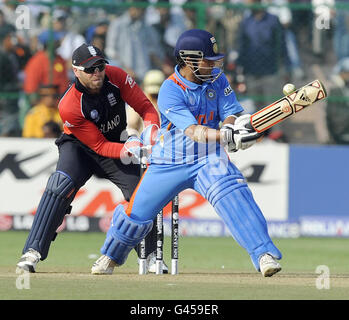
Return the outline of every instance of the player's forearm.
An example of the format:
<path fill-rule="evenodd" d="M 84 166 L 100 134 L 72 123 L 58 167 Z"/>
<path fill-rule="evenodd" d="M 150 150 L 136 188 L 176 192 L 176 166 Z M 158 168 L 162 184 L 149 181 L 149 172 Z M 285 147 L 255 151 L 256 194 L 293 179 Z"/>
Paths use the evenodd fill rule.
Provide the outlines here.
<path fill-rule="evenodd" d="M 213 142 L 221 142 L 222 140 L 222 135 L 220 131 L 206 126 L 198 125 L 190 125 L 185 131 L 185 135 L 186 135 L 190 138 L 196 142 L 204 143 Z M 229 116 L 224 120 L 223 125 L 228 124 L 234 124 L 236 117 L 234 116 Z"/>
<path fill-rule="evenodd" d="M 160 127 L 160 121 L 158 112 L 154 106 L 151 102 L 140 89 L 136 83 L 133 88 L 125 90 L 124 97 L 123 97 L 128 104 L 140 115 L 143 120 L 145 127 L 149 125 L 154 124 Z"/>
<path fill-rule="evenodd" d="M 120 158 L 123 154 L 122 150 L 125 144 L 117 142 L 112 142 L 106 139 L 93 123 L 89 121 L 84 121 L 84 123 L 77 127 L 71 127 L 70 130 L 73 135 L 81 142 L 89 148 L 98 154 L 105 157 L 110 158 Z"/>
<path fill-rule="evenodd" d="M 84 138 L 78 138 L 81 142 L 88 146 L 88 147 L 99 155 L 109 158 L 121 158 L 123 154 L 122 150 L 124 146 L 124 144 L 123 143 L 113 142 L 109 141 L 102 136 L 101 135 L 95 139 L 88 140 L 84 140 Z"/>
<path fill-rule="evenodd" d="M 160 127 L 160 120 L 159 115 L 155 107 L 149 107 L 146 112 L 144 112 L 142 116 L 144 125 L 144 127 L 147 127 L 149 125 L 158 125 L 156 126 Z"/>
<path fill-rule="evenodd" d="M 196 142 L 202 143 L 215 142 L 219 142 L 220 140 L 220 131 L 215 129 L 200 125 L 190 125 L 185 131 L 185 135 L 189 137 L 191 139 Z"/>
<path fill-rule="evenodd" d="M 229 116 L 226 118 L 225 119 L 222 124 L 222 126 L 228 124 L 234 124 L 237 117 L 238 116 L 232 115 L 230 116 Z"/>
<path fill-rule="evenodd" d="M 107 141 L 109 142 L 105 142 L 99 146 L 95 146 L 93 150 L 98 154 L 104 157 L 118 159 L 118 158 L 122 158 L 123 154 L 123 150 L 124 144 L 122 143 L 111 142 Z"/>

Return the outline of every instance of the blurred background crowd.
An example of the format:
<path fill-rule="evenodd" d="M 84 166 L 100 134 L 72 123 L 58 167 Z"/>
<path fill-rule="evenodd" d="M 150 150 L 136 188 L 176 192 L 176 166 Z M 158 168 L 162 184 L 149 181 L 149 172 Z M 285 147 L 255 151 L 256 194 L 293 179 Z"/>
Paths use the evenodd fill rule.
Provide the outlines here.
<path fill-rule="evenodd" d="M 115 0 L 93 1 L 87 0 L 63 1 L 13 1 L 1 0 L 0 5 L 0 136 L 34 138 L 55 137 L 60 134 L 62 127 L 57 107 L 60 98 L 74 78 L 71 68 L 71 55 L 74 49 L 84 42 L 95 45 L 103 51 L 110 63 L 126 70 L 139 84 L 155 105 L 160 84 L 173 72 L 174 63 L 173 50 L 178 36 L 185 30 L 196 27 L 208 30 L 216 37 L 220 51 L 225 53 L 225 72 L 237 96 L 247 112 L 252 113 L 281 97 L 283 84 L 290 82 L 299 87 L 315 79 L 320 79 L 328 90 L 329 98 L 298 114 L 269 133 L 268 137 L 271 141 L 291 143 L 349 144 L 349 1 L 323 0 L 194 0 Z M 142 130 L 136 113 L 128 111 L 130 130 Z"/>

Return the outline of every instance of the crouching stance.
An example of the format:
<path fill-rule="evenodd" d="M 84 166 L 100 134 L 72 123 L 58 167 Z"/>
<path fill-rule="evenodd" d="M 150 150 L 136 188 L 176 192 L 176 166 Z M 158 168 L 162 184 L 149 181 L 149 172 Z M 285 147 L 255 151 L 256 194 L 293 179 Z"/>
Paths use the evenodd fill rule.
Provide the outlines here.
<path fill-rule="evenodd" d="M 266 221 L 240 171 L 230 160 L 224 148 L 240 152 L 252 146 L 262 136 L 250 128 L 250 115 L 241 115 L 243 110 L 221 69 L 223 54 L 218 53 L 216 40 L 209 32 L 197 29 L 185 31 L 178 39 L 175 50 L 175 55 L 178 63 L 173 74 L 161 86 L 158 99 L 158 105 L 162 120 L 157 142 L 153 147 L 149 166 L 132 196 L 126 212 L 121 205 L 116 208 L 113 221 L 122 221 L 125 225 L 123 229 L 113 223 L 101 251 L 103 256 L 93 265 L 92 273 L 103 273 L 104 269 L 110 265 L 121 265 L 134 245 L 138 243 L 147 231 L 156 215 L 175 195 L 186 189 L 191 188 L 206 198 L 228 227 L 233 237 L 248 253 L 256 270 L 261 272 L 263 276 L 271 276 L 282 269 L 277 260 L 283 256 L 273 243 L 268 233 Z"/>
<path fill-rule="evenodd" d="M 125 200 L 128 202 L 140 179 L 140 168 L 139 164 L 132 162 L 128 156 L 130 150 L 132 151 L 139 139 L 135 137 L 128 137 L 126 130 L 126 103 L 134 109 L 143 119 L 145 127 L 143 140 L 147 140 L 147 144 L 152 144 L 152 133 L 159 125 L 159 117 L 157 111 L 139 87 L 127 73 L 121 69 L 113 66 L 109 66 L 101 51 L 96 47 L 83 44 L 74 51 L 72 58 L 73 70 L 76 77 L 75 83 L 70 86 L 59 103 L 59 110 L 64 126 L 64 132 L 56 141 L 59 151 L 59 157 L 56 170 L 50 177 L 34 218 L 33 224 L 23 250 L 23 254 L 17 266 L 34 273 L 36 266 L 40 260 L 46 259 L 50 246 L 56 235 L 56 231 L 66 215 L 71 211 L 71 204 L 77 192 L 93 175 L 109 180 L 121 190 Z M 149 262 L 155 260 L 156 238 L 155 228 L 146 238 L 147 248 L 146 254 Z M 148 233 L 139 231 L 129 234 L 124 240 L 129 244 L 139 242 L 129 240 L 134 236 Z M 167 266 L 163 265 L 166 273 Z"/>
<path fill-rule="evenodd" d="M 180 192 L 188 188 L 195 190 L 208 200 L 225 223 L 234 238 L 248 253 L 256 270 L 261 271 L 264 276 L 270 276 L 282 269 L 275 259 L 281 259 L 281 253 L 275 246 L 269 236 L 265 219 L 254 199 L 252 194 L 239 170 L 231 163 L 224 152 L 221 156 L 212 155 L 207 159 L 203 159 L 194 163 L 163 167 L 161 164 L 151 164 L 142 179 L 141 183 L 133 195 L 126 211 L 122 205 L 116 207 L 111 224 L 101 251 L 102 255 L 92 267 L 92 274 L 106 273 L 103 269 L 122 265 L 126 259 L 133 246 L 139 243 L 144 236 L 151 228 L 151 224 L 157 212 Z"/>

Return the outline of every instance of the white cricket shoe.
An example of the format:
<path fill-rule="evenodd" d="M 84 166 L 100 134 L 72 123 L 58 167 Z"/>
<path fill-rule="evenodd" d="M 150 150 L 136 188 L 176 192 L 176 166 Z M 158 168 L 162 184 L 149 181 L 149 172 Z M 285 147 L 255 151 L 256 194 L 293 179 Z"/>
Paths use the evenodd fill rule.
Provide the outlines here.
<path fill-rule="evenodd" d="M 281 270 L 281 265 L 269 254 L 265 254 L 260 257 L 259 262 L 261 272 L 264 277 L 270 277 Z"/>
<path fill-rule="evenodd" d="M 17 265 L 18 268 L 22 269 L 31 273 L 35 273 L 35 269 L 37 264 L 40 260 L 41 256 L 41 254 L 35 250 L 31 248 L 29 248 L 29 250 L 21 256 L 21 257 Z"/>
<path fill-rule="evenodd" d="M 147 262 L 148 270 L 149 273 L 156 273 L 156 255 L 154 251 L 153 253 L 149 254 L 147 258 Z M 163 273 L 166 274 L 168 273 L 168 267 L 164 261 L 163 260 L 162 269 Z"/>
<path fill-rule="evenodd" d="M 98 259 L 96 260 L 91 269 L 91 273 L 97 275 L 109 275 L 113 273 L 114 269 L 117 265 L 112 259 L 105 255 L 103 255 Z"/>

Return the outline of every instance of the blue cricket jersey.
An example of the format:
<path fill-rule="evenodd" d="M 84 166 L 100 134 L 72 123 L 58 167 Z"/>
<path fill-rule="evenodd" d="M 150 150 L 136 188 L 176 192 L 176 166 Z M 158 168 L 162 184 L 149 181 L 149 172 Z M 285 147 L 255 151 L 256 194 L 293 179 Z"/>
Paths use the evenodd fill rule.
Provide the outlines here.
<path fill-rule="evenodd" d="M 175 71 L 169 78 L 165 80 L 160 89 L 158 99 L 158 106 L 161 116 L 161 127 L 158 135 L 157 142 L 153 148 L 150 162 L 160 164 L 170 164 L 189 163 L 193 161 L 199 160 L 211 153 L 217 153 L 220 149 L 219 143 L 196 143 L 184 134 L 185 129 L 192 125 L 200 124 L 215 129 L 219 129 L 219 123 L 224 120 L 229 116 L 242 112 L 243 108 L 237 100 L 235 94 L 230 85 L 224 73 L 214 83 L 204 82 L 200 85 L 189 81 L 182 77 L 179 72 L 177 65 Z"/>

